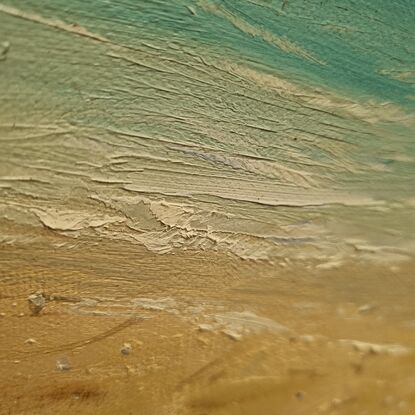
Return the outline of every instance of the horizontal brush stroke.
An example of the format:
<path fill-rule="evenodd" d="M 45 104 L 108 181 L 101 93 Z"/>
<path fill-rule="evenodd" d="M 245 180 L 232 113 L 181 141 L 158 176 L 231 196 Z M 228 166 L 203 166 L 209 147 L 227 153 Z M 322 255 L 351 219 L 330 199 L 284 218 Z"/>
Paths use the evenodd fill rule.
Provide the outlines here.
<path fill-rule="evenodd" d="M 414 247 L 414 107 L 412 74 L 415 66 L 413 6 L 406 1 L 388 2 L 302 2 L 230 1 L 124 2 L 40 2 L 28 0 L 18 2 L 4 1 L 0 4 L 0 92 L 0 141 L 0 211 L 3 243 L 27 243 L 44 229 L 72 238 L 105 238 L 143 245 L 154 252 L 165 253 L 177 249 L 225 250 L 246 259 L 274 261 L 279 258 L 317 259 L 326 267 L 356 257 L 390 262 L 413 257 Z M 31 232 L 9 233 L 9 224 L 27 227 Z"/>

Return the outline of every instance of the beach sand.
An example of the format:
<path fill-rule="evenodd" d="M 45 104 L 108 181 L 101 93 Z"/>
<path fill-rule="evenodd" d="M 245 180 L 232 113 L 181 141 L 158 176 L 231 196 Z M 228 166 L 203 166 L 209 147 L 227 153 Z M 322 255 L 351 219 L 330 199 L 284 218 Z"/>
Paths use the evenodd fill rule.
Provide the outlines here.
<path fill-rule="evenodd" d="M 88 244 L 59 249 L 44 246 L 20 247 L 3 247 L 1 252 L 0 301 L 0 356 L 1 414 L 266 414 L 412 414 L 415 407 L 414 349 L 415 339 L 413 264 L 403 264 L 399 270 L 350 264 L 339 269 L 312 271 L 304 264 L 292 264 L 286 267 L 256 263 L 217 253 L 175 253 L 160 255 L 118 244 L 95 244 L 91 240 Z M 27 297 L 37 292 L 47 298 L 45 306 L 38 315 L 32 315 Z"/>

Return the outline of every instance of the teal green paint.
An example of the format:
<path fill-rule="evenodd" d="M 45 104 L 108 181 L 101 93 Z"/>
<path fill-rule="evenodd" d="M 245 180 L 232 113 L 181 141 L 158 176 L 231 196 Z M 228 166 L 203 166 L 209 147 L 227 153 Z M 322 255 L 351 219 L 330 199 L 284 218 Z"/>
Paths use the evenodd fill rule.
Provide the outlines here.
<path fill-rule="evenodd" d="M 103 35 L 132 47 L 139 46 L 144 37 L 163 36 L 168 41 L 178 41 L 184 46 L 188 42 L 195 42 L 219 49 L 227 50 L 248 60 L 256 62 L 289 77 L 317 86 L 326 86 L 344 94 L 373 97 L 382 101 L 392 101 L 409 108 L 414 108 L 413 84 L 391 78 L 379 72 L 386 69 L 401 70 L 415 70 L 415 3 L 400 0 L 392 2 L 382 1 L 287 1 L 284 8 L 281 1 L 212 1 L 244 21 L 277 35 L 285 37 L 311 52 L 327 65 L 319 65 L 289 54 L 259 38 L 244 33 L 225 19 L 203 10 L 196 2 L 184 1 L 165 2 L 151 1 L 108 2 L 104 1 L 69 1 L 39 2 L 19 1 L 19 7 L 24 7 L 46 16 L 58 17 L 67 22 L 73 21 Z M 196 14 L 191 13 L 187 7 L 192 7 Z"/>
<path fill-rule="evenodd" d="M 8 185 L 1 191 L 5 201 L 26 203 L 62 211 L 70 207 L 89 214 L 134 211 L 137 205 L 166 199 L 166 203 L 187 204 L 204 218 L 198 226 L 195 218 L 187 226 L 201 232 L 208 222 L 216 232 L 242 233 L 280 245 L 311 246 L 322 241 L 337 249 L 348 237 L 364 234 L 369 244 L 384 243 L 393 246 L 410 239 L 414 232 L 410 218 L 413 207 L 415 159 L 413 112 L 414 31 L 413 24 L 414 7 L 411 2 L 301 1 L 234 1 L 175 2 L 155 1 L 40 1 L 0 2 L 27 14 L 25 19 L 0 10 L 0 39 L 11 42 L 6 58 L 0 61 L 0 102 L 1 176 Z M 121 234 L 128 234 L 142 218 L 129 216 Z M 273 89 L 280 79 L 294 82 L 295 92 L 288 87 Z M 125 207 L 118 198 L 141 197 Z M 227 218 L 215 221 L 210 212 L 216 209 Z M 296 46 L 291 51 L 277 45 L 282 40 Z M 301 94 L 315 96 L 316 102 L 304 100 Z M 222 7 L 218 13 L 212 12 L 214 5 Z M 386 101 L 395 107 L 380 107 Z M 94 36 L 81 35 L 85 29 Z M 243 72 L 233 71 L 232 64 Z"/>

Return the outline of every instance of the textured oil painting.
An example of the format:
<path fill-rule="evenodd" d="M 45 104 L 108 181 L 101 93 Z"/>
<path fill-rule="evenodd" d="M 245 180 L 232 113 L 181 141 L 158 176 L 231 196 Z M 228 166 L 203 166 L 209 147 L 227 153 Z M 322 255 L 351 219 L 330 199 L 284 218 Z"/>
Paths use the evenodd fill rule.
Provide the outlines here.
<path fill-rule="evenodd" d="M 415 415 L 415 1 L 407 0 L 0 0 L 0 415 Z"/>

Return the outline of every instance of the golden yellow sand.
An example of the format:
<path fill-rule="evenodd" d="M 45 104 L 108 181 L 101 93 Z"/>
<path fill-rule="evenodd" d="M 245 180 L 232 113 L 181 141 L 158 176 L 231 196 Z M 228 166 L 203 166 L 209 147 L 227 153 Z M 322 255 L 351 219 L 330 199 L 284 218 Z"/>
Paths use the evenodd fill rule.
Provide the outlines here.
<path fill-rule="evenodd" d="M 413 414 L 415 410 L 415 319 L 413 263 L 391 269 L 350 265 L 340 270 L 311 271 L 301 264 L 285 269 L 268 264 L 251 263 L 223 255 L 191 252 L 159 255 L 135 248 L 131 250 L 121 244 L 101 245 L 80 245 L 53 250 L 46 245 L 27 248 L 3 247 L 0 256 L 0 360 L 0 414 L 210 414 L 351 414 Z M 37 290 L 52 299 L 38 316 L 31 315 L 26 298 Z M 234 326 L 223 316 L 249 317 L 242 327 Z"/>

